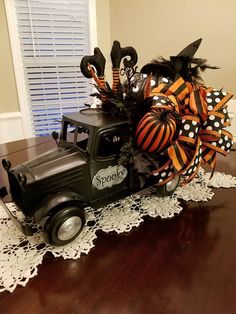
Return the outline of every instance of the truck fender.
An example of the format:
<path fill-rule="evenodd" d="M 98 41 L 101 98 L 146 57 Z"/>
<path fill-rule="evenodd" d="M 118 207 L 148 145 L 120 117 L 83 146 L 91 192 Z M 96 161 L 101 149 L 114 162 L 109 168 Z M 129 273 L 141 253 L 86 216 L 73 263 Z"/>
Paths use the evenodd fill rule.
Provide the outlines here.
<path fill-rule="evenodd" d="M 80 206 L 84 205 L 84 204 L 79 197 L 80 196 L 76 193 L 71 191 L 65 191 L 61 192 L 58 192 L 52 195 L 51 195 L 41 202 L 34 214 L 34 221 L 38 223 L 43 217 L 48 215 L 50 211 L 58 207 L 61 207 L 67 203 L 74 204 L 76 204 Z"/>

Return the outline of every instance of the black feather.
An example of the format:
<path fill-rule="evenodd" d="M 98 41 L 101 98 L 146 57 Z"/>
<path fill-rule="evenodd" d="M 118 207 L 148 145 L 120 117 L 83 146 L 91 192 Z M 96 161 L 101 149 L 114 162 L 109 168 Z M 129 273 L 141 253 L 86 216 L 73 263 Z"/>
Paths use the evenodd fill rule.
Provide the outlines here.
<path fill-rule="evenodd" d="M 142 73 L 148 74 L 152 73 L 158 77 L 162 76 L 167 77 L 174 80 L 178 73 L 185 81 L 193 83 L 202 83 L 203 81 L 201 75 L 199 74 L 207 69 L 219 69 L 219 67 L 215 66 L 208 65 L 206 59 L 196 58 L 192 58 L 185 56 L 171 56 L 169 61 L 161 56 L 157 58 L 152 60 L 151 63 L 146 64 L 141 70 Z"/>

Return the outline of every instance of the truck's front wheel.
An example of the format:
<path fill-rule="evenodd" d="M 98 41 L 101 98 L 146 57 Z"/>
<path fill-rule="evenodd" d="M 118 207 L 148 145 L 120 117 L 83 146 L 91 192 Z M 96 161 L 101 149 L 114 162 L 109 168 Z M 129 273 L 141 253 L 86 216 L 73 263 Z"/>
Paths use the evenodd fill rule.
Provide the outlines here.
<path fill-rule="evenodd" d="M 84 212 L 82 209 L 75 206 L 71 206 L 62 209 L 50 216 L 47 221 L 44 228 L 45 235 L 46 241 L 53 245 L 64 245 L 74 240 L 79 234 L 83 228 L 85 223 L 85 217 Z"/>

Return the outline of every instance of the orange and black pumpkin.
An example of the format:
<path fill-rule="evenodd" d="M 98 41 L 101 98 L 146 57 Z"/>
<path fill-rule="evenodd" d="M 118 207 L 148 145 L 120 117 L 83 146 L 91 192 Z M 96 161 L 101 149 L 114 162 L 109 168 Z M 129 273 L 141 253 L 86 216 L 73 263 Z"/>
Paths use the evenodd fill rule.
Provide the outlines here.
<path fill-rule="evenodd" d="M 166 106 L 153 106 L 150 112 L 146 113 L 139 123 L 136 129 L 136 138 L 137 146 L 141 149 L 150 153 L 158 153 L 162 152 L 165 148 L 171 144 L 173 138 L 176 133 L 176 118 L 173 114 L 172 110 Z"/>

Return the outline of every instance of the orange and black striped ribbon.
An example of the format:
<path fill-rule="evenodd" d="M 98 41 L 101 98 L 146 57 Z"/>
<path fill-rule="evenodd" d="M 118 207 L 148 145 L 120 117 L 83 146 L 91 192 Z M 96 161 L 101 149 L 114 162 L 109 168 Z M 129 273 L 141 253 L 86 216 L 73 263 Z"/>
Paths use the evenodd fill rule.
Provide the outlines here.
<path fill-rule="evenodd" d="M 212 171 L 211 177 L 212 177 L 215 169 L 216 163 L 216 151 L 205 146 L 203 148 L 202 157 L 205 163 L 206 163 L 211 167 Z"/>
<path fill-rule="evenodd" d="M 200 115 L 204 121 L 207 117 L 208 113 L 207 109 L 206 102 L 203 98 L 200 92 L 200 90 L 193 90 L 193 92 L 191 92 L 189 100 L 189 106 L 193 113 L 197 115 Z"/>
<path fill-rule="evenodd" d="M 189 161 L 188 157 L 184 148 L 179 142 L 177 139 L 168 149 L 168 154 L 170 157 L 172 161 L 174 168 L 177 172 L 180 172 L 185 169 Z"/>

